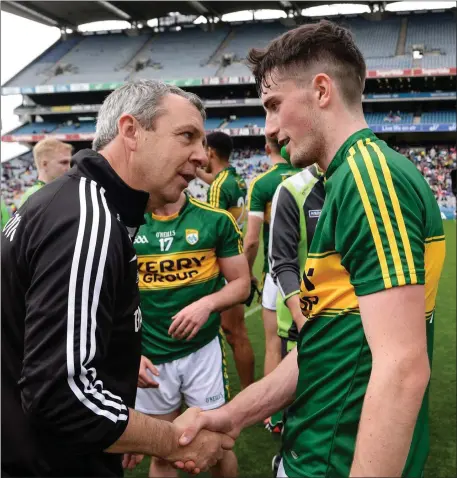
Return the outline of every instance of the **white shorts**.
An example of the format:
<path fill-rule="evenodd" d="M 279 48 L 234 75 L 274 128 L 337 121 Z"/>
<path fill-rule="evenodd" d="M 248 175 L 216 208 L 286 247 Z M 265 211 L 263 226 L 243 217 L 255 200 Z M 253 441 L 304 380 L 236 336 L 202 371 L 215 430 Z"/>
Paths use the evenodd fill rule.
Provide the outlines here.
<path fill-rule="evenodd" d="M 149 415 L 164 415 L 180 409 L 184 399 L 185 404 L 190 407 L 198 407 L 204 410 L 208 410 L 218 408 L 225 404 L 229 396 L 228 379 L 224 349 L 224 344 L 221 337 L 217 336 L 204 347 L 189 355 L 171 362 L 155 365 L 159 372 L 159 376 L 150 376 L 159 384 L 159 388 L 138 388 L 135 406 L 136 410 Z"/>
<path fill-rule="evenodd" d="M 276 478 L 288 478 L 288 477 L 285 471 L 283 463 L 283 460 L 281 460 L 277 473 Z"/>
<path fill-rule="evenodd" d="M 271 274 L 267 273 L 265 279 L 263 287 L 262 298 L 262 307 L 276 312 L 276 303 L 278 291 L 278 287 L 274 282 Z"/>

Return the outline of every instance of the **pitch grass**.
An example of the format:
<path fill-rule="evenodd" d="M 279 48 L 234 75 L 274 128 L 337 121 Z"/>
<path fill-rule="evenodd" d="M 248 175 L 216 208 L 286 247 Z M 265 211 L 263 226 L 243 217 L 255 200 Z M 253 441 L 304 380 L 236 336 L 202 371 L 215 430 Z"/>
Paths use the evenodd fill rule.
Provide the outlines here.
<path fill-rule="evenodd" d="M 430 423 L 431 450 L 426 469 L 426 477 L 431 478 L 449 478 L 457 476 L 456 469 L 456 221 L 444 221 L 447 244 L 447 256 L 438 295 L 435 329 L 435 343 L 431 386 Z M 261 423 L 243 431 L 237 441 L 235 450 L 239 461 L 239 477 L 244 478 L 262 477 L 266 478 L 271 477 L 271 461 L 279 446 L 279 437 L 273 436 L 265 430 Z M 264 340 L 263 326 L 259 310 L 246 318 L 250 338 L 256 355 L 256 379 L 260 379 L 263 374 Z M 232 393 L 239 393 L 239 383 L 230 349 L 227 347 L 229 358 L 229 376 Z M 149 460 L 145 459 L 134 471 L 125 473 L 127 478 L 148 477 Z M 259 278 L 262 263 L 256 263 Z M 256 308 L 259 304 L 253 303 L 250 310 Z M 204 473 L 199 476 L 210 476 Z"/>

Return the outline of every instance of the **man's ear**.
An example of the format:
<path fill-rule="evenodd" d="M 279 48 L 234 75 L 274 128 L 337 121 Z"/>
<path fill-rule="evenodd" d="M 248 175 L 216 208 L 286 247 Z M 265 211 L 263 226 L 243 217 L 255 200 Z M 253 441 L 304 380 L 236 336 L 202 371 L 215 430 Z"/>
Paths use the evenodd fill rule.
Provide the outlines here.
<path fill-rule="evenodd" d="M 319 107 L 323 108 L 327 107 L 330 101 L 331 97 L 334 93 L 334 83 L 327 74 L 323 73 L 319 73 L 313 78 L 312 84 L 314 92 L 317 97 Z"/>
<path fill-rule="evenodd" d="M 265 151 L 267 155 L 270 155 L 272 151 L 268 143 L 266 143 L 265 146 Z"/>
<path fill-rule="evenodd" d="M 137 120 L 132 115 L 128 114 L 122 114 L 118 121 L 118 128 L 119 134 L 123 140 L 130 150 L 135 151 L 137 148 L 140 132 L 140 126 Z"/>

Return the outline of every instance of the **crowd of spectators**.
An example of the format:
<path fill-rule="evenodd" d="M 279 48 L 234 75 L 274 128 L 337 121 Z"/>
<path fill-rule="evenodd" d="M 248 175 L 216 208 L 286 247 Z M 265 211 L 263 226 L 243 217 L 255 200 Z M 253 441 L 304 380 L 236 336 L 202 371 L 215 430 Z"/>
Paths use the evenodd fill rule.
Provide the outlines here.
<path fill-rule="evenodd" d="M 400 149 L 400 152 L 410 159 L 428 182 L 440 206 L 451 208 L 456 208 L 456 198 L 452 190 L 452 184 L 450 172 L 457 167 L 456 147 L 440 146 L 434 146 L 430 148 L 408 148 Z"/>
<path fill-rule="evenodd" d="M 450 208 L 456 208 L 456 198 L 452 191 L 452 185 L 450 171 L 457 168 L 456 147 L 436 146 L 429 148 L 418 147 L 414 148 L 396 148 L 413 162 L 426 179 L 434 193 L 440 206 Z M 18 158 L 2 163 L 1 186 L 3 199 L 10 211 L 14 212 L 18 205 L 23 192 L 35 183 L 37 174 L 31 153 Z M 245 180 L 248 185 L 253 178 L 267 170 L 270 166 L 270 160 L 261 149 L 246 148 L 233 150 L 231 163 Z M 202 201 L 206 201 L 208 185 L 197 178 L 190 184 L 189 189 L 192 195 Z"/>

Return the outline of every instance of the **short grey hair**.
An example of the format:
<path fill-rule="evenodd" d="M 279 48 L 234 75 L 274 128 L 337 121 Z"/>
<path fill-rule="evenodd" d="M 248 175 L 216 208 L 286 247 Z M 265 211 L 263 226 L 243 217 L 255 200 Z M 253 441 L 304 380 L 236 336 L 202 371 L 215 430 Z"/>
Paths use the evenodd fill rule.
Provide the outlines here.
<path fill-rule="evenodd" d="M 178 95 L 187 99 L 197 108 L 204 120 L 207 119 L 202 101 L 197 95 L 187 92 L 176 86 L 166 84 L 163 82 L 155 80 L 138 80 L 129 82 L 115 90 L 106 98 L 101 107 L 98 114 L 96 126 L 96 131 L 92 146 L 95 151 L 99 151 L 108 145 L 118 134 L 118 121 L 122 114 L 129 114 L 136 118 L 140 125 L 147 130 L 151 130 L 154 126 L 154 120 L 164 111 L 160 104 L 166 95 L 173 94 Z"/>

